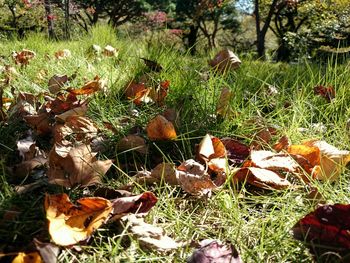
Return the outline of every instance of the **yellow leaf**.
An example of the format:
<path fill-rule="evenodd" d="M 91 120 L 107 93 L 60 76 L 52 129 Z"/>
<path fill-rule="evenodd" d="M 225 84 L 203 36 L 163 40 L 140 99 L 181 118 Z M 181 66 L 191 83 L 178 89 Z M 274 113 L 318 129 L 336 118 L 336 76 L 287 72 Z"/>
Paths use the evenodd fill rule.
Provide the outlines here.
<path fill-rule="evenodd" d="M 69 199 L 68 195 L 64 194 L 52 195 L 45 195 L 45 203 L 46 217 L 49 223 L 49 232 L 52 239 L 57 245 L 64 246 L 74 245 L 89 238 L 95 230 L 101 226 L 108 218 L 112 210 L 112 205 L 109 200 L 99 197 L 92 197 L 82 198 L 77 201 L 79 206 L 72 204 Z"/>
<path fill-rule="evenodd" d="M 34 252 L 26 254 L 27 253 L 21 252 L 12 260 L 12 263 L 42 263 L 43 261 L 41 257 L 38 252 Z"/>

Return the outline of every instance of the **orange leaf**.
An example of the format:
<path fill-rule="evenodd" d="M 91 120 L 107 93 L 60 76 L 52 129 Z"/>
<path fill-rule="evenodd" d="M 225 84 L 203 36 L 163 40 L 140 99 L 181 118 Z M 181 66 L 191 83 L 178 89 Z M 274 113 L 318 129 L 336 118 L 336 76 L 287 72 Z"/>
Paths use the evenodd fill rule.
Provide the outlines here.
<path fill-rule="evenodd" d="M 101 226 L 108 218 L 112 210 L 112 205 L 110 201 L 106 199 L 98 197 L 92 197 L 82 198 L 77 201 L 79 206 L 72 204 L 69 199 L 68 195 L 64 194 L 52 195 L 45 195 L 45 203 L 46 217 L 49 223 L 49 232 L 52 239 L 57 245 L 64 246 L 74 245 L 89 238 L 95 230 Z"/>
<path fill-rule="evenodd" d="M 18 52 L 13 52 L 12 56 L 15 61 L 16 64 L 24 65 L 28 65 L 30 60 L 34 58 L 36 56 L 35 52 L 30 50 L 24 49 L 23 50 L 17 53 Z"/>
<path fill-rule="evenodd" d="M 100 90 L 101 88 L 101 84 L 100 79 L 97 75 L 93 80 L 86 83 L 85 83 L 83 87 L 79 89 L 75 89 L 69 90 L 69 92 L 75 95 L 86 95 L 91 94 Z"/>
<path fill-rule="evenodd" d="M 147 134 L 150 140 L 169 140 L 176 139 L 177 135 L 174 127 L 173 124 L 164 117 L 161 115 L 157 115 L 156 117 L 151 120 L 148 124 L 146 128 Z"/>
<path fill-rule="evenodd" d="M 317 147 L 304 145 L 290 145 L 287 150 L 289 154 L 299 155 L 305 158 L 309 162 L 311 166 L 315 166 L 320 164 L 320 151 Z"/>
<path fill-rule="evenodd" d="M 143 101 L 148 102 L 147 99 L 147 97 L 150 91 L 150 89 L 146 87 L 147 86 L 143 83 L 137 83 L 133 81 L 129 83 L 124 92 L 126 97 L 131 100 L 137 105 L 140 105 Z"/>
<path fill-rule="evenodd" d="M 65 59 L 69 57 L 71 57 L 71 51 L 68 49 L 62 49 L 64 50 L 59 50 L 54 53 L 55 58 L 61 60 Z"/>

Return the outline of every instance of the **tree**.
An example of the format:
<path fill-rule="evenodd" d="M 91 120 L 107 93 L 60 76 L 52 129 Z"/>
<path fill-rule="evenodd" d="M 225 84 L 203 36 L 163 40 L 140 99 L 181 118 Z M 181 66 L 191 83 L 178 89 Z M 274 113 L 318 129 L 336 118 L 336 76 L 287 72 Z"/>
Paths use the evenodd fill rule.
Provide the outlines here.
<path fill-rule="evenodd" d="M 86 11 L 85 14 L 91 24 L 95 24 L 99 18 L 107 17 L 109 19 L 109 23 L 115 27 L 139 17 L 142 16 L 143 11 L 145 11 L 145 2 L 141 0 L 117 0 L 119 1 L 111 0 L 76 0 L 75 3 L 77 4 L 78 8 L 82 8 Z M 76 15 L 81 18 L 83 16 Z"/>
<path fill-rule="evenodd" d="M 237 25 L 238 23 L 235 17 L 235 7 L 234 5 L 235 1 L 209 0 L 176 0 L 175 20 L 184 31 L 183 40 L 187 48 L 190 49 L 190 53 L 193 54 L 196 52 L 196 47 L 197 39 L 200 32 L 207 39 L 207 45 L 209 49 L 216 47 L 216 37 L 219 30 Z"/>
<path fill-rule="evenodd" d="M 265 58 L 265 40 L 266 34 L 271 22 L 278 0 L 272 0 L 272 2 L 266 5 L 265 3 L 264 7 L 268 10 L 265 17 L 262 17 L 261 12 L 261 0 L 254 0 L 254 14 L 256 25 L 256 37 L 257 53 L 259 58 Z"/>

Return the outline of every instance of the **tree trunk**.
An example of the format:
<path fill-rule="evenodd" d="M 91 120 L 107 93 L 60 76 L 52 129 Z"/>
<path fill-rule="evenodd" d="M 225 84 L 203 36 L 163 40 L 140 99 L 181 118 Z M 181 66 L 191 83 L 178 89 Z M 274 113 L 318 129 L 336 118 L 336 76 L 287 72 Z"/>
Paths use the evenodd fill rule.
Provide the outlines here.
<path fill-rule="evenodd" d="M 70 39 L 70 11 L 69 13 L 70 9 L 70 2 L 69 0 L 65 0 L 65 37 L 67 40 Z"/>
<path fill-rule="evenodd" d="M 277 5 L 277 0 L 273 0 L 273 2 L 271 3 L 269 11 L 264 23 L 263 27 L 260 26 L 261 21 L 259 9 L 259 0 L 255 0 L 255 7 L 254 11 L 256 26 L 256 30 L 257 42 L 256 40 L 258 57 L 264 59 L 265 57 L 265 37 L 271 21 L 273 15 L 275 11 L 276 3 Z"/>
<path fill-rule="evenodd" d="M 190 53 L 191 55 L 195 55 L 196 51 L 197 37 L 198 30 L 198 26 L 196 25 L 191 25 L 190 27 L 190 31 L 188 35 L 187 36 L 188 41 L 187 46 L 188 49 L 190 49 Z"/>
<path fill-rule="evenodd" d="M 55 35 L 53 19 L 54 18 L 52 12 L 51 8 L 51 4 L 50 0 L 46 0 L 44 1 L 45 13 L 47 18 L 48 30 L 48 35 L 50 39 L 56 39 L 56 35 Z"/>

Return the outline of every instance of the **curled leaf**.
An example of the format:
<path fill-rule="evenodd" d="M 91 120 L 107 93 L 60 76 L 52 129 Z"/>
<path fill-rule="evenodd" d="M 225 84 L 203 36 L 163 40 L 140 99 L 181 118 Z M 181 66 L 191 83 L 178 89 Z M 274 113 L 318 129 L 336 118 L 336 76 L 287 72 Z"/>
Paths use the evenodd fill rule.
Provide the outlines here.
<path fill-rule="evenodd" d="M 71 51 L 68 49 L 62 49 L 64 50 L 59 50 L 54 53 L 55 58 L 59 60 L 61 60 L 71 57 Z"/>
<path fill-rule="evenodd" d="M 224 72 L 237 69 L 240 66 L 241 62 L 237 55 L 234 54 L 231 50 L 227 49 L 223 49 L 218 53 L 215 56 L 213 60 L 209 61 L 209 65 L 218 70 L 219 72 L 224 73 Z"/>
<path fill-rule="evenodd" d="M 191 159 L 182 163 L 177 169 L 178 173 L 177 174 L 177 179 L 182 189 L 187 192 L 194 195 L 210 195 L 212 190 L 217 188 L 218 186 L 212 181 L 210 175 L 206 171 L 205 167 L 201 164 Z"/>

